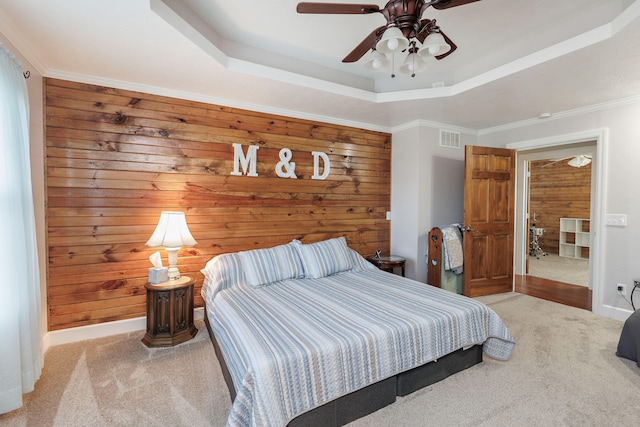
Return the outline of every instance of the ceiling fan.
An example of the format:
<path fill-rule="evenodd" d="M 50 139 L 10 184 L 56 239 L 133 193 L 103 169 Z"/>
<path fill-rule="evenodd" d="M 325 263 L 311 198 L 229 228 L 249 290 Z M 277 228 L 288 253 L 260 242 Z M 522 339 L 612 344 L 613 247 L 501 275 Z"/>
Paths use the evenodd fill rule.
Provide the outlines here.
<path fill-rule="evenodd" d="M 439 61 L 454 52 L 457 48 L 454 42 L 442 32 L 436 23 L 435 19 L 421 19 L 428 6 L 440 10 L 464 5 L 480 0 L 391 0 L 382 8 L 374 4 L 354 4 L 302 2 L 297 5 L 297 12 L 304 14 L 362 14 L 381 13 L 388 23 L 375 29 L 341 61 L 347 63 L 356 62 L 370 50 L 372 50 L 371 58 L 364 66 L 372 71 L 379 71 L 389 64 L 389 60 L 385 54 L 408 51 L 409 55 L 399 69 L 413 75 L 424 68 L 423 56 L 434 56 Z"/>
<path fill-rule="evenodd" d="M 542 166 L 544 168 L 565 160 L 570 159 L 567 163 L 570 166 L 579 168 L 587 165 L 591 163 L 592 159 L 592 155 L 579 155 L 575 156 L 571 156 L 559 159 L 554 160 L 549 163 Z"/>

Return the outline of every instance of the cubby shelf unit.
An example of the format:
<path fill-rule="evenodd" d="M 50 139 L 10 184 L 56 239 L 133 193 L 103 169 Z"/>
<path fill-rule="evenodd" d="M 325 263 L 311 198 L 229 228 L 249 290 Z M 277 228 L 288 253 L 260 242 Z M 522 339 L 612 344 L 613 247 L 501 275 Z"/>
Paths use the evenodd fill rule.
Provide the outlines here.
<path fill-rule="evenodd" d="M 560 218 L 560 232 L 559 255 L 561 256 L 582 259 L 589 259 L 590 235 L 590 220 L 577 218 Z"/>

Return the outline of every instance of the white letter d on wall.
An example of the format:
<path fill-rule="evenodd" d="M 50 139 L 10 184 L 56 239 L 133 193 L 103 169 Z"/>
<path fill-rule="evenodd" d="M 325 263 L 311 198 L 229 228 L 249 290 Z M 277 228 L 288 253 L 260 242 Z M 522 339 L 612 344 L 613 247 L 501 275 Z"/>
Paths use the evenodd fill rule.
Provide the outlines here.
<path fill-rule="evenodd" d="M 330 172 L 330 162 L 329 158 L 327 154 L 323 152 L 317 152 L 313 151 L 312 154 L 314 158 L 314 173 L 311 179 L 318 180 L 324 180 L 329 176 Z M 323 173 L 320 176 L 319 171 L 319 158 L 322 158 L 324 167 Z"/>

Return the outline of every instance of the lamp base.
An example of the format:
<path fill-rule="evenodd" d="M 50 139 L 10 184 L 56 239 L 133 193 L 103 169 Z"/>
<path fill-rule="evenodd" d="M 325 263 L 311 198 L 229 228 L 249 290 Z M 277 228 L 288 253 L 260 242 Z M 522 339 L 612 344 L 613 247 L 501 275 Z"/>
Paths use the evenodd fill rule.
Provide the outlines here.
<path fill-rule="evenodd" d="M 166 248 L 168 255 L 169 268 L 168 269 L 168 277 L 169 281 L 174 281 L 180 279 L 180 273 L 177 267 L 177 256 L 179 248 Z"/>
<path fill-rule="evenodd" d="M 173 269 L 173 272 L 171 267 L 170 269 L 169 267 L 168 274 L 168 279 L 169 281 L 173 281 L 177 280 L 181 278 L 179 270 L 176 268 Z"/>

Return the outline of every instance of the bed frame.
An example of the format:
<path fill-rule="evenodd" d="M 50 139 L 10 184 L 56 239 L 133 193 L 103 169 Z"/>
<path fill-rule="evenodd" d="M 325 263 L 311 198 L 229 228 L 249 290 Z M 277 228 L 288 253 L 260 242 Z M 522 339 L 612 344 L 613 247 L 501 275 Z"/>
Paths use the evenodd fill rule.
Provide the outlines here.
<path fill-rule="evenodd" d="M 394 402 L 397 396 L 405 396 L 427 386 L 442 380 L 456 373 L 482 362 L 483 358 L 482 345 L 476 345 L 468 349 L 460 349 L 437 360 L 396 375 L 334 400 L 300 415 L 291 421 L 287 426 L 294 427 L 335 427 L 343 425 L 374 412 Z M 233 403 L 236 393 L 231 376 L 210 324 L 205 306 L 204 315 L 204 320 Z"/>

